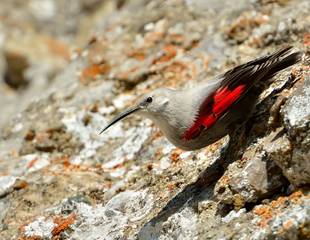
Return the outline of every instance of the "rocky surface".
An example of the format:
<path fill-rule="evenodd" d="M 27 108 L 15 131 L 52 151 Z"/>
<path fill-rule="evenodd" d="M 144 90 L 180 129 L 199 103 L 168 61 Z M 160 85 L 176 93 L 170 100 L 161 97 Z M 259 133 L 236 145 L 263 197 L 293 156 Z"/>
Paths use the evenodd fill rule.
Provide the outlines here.
<path fill-rule="evenodd" d="M 3 2 L 0 12 L 0 75 L 1 82 L 0 157 L 0 239 L 310 239 L 310 201 L 309 194 L 310 172 L 310 107 L 310 83 L 309 70 L 310 34 L 310 1 L 207 1 L 197 0 L 145 1 L 141 0 L 121 1 L 101 1 L 16 0 Z M 103 135 L 97 134 L 113 116 L 124 109 L 144 93 L 160 86 L 187 87 L 211 77 L 241 63 L 279 48 L 288 43 L 303 52 L 303 62 L 275 76 L 261 96 L 253 115 L 232 138 L 226 137 L 200 151 L 184 152 L 172 146 L 149 120 L 132 117 L 116 125 Z"/>

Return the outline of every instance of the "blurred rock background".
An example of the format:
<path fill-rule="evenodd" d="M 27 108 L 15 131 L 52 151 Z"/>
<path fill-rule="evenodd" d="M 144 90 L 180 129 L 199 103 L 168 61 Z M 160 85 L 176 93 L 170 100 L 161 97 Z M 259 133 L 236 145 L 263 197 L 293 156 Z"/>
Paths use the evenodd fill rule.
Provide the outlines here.
<path fill-rule="evenodd" d="M 310 78 L 309 74 L 310 28 L 310 2 L 306 0 L 255 0 L 251 1 L 203 0 L 66 0 L 2 0 L 0 11 L 0 239 L 310 239 L 310 203 L 309 194 L 310 172 Z M 280 48 L 287 43 L 304 52 L 302 63 L 282 72 L 272 80 L 269 88 L 262 93 L 253 116 L 232 140 L 227 137 L 204 149 L 194 152 L 184 152 L 171 145 L 150 121 L 134 117 L 120 123 L 101 136 L 97 133 L 116 113 L 123 110 L 140 95 L 160 86 L 189 87 L 239 64 Z"/>

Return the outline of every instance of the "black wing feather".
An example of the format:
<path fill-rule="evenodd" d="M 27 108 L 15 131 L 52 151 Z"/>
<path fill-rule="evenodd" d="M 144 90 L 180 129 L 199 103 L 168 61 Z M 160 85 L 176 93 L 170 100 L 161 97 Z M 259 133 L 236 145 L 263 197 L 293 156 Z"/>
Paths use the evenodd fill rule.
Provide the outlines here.
<path fill-rule="evenodd" d="M 248 88 L 252 86 L 255 82 L 264 78 L 270 78 L 278 72 L 294 64 L 299 62 L 301 59 L 301 52 L 290 53 L 292 47 L 290 46 L 281 49 L 269 55 L 263 56 L 236 67 L 226 72 L 223 76 L 222 87 L 228 86 L 229 88 L 233 88 L 241 84 L 246 84 Z"/>

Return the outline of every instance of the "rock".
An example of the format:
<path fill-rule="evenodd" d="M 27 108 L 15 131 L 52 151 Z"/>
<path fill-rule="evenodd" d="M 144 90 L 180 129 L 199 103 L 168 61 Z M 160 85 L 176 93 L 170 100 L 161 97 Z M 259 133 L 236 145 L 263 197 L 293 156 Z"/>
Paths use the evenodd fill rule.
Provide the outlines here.
<path fill-rule="evenodd" d="M 5 227 L 4 219 L 5 219 L 8 209 L 9 205 L 10 204 L 2 200 L 1 202 L 0 200 L 0 229 L 4 229 Z"/>
<path fill-rule="evenodd" d="M 58 0 L 3 1 L 0 10 L 0 62 L 5 59 L 3 52 L 15 52 L 28 61 L 23 73 L 28 87 L 16 91 L 0 83 L 0 222 L 1 239 L 31 238 L 60 239 L 217 239 L 308 239 L 309 235 L 308 150 L 309 146 L 308 75 L 309 63 L 308 38 L 310 3 L 306 0 L 248 2 L 250 1 L 154 0 L 103 1 L 93 0 L 62 1 Z M 132 116 L 110 128 L 105 134 L 99 135 L 100 129 L 117 114 L 133 104 L 140 95 L 162 86 L 174 88 L 190 87 L 239 64 L 280 48 L 283 43 L 292 45 L 304 52 L 303 63 L 276 75 L 262 94 L 252 117 L 236 133 L 234 138 L 226 137 L 200 151 L 184 152 L 171 145 L 151 121 Z M 3 66 L 1 62 L 0 79 L 4 77 Z"/>
<path fill-rule="evenodd" d="M 126 192 L 120 193 L 111 199 L 105 206 L 99 205 L 92 207 L 83 203 L 77 203 L 77 222 L 73 225 L 77 229 L 72 237 L 76 239 L 104 239 L 108 238 L 115 239 L 125 237 L 125 232 L 130 228 L 134 228 L 136 222 L 144 218 L 149 214 L 153 203 L 153 196 L 146 191 L 140 192 L 128 191 Z"/>
<path fill-rule="evenodd" d="M 254 30 L 262 25 L 266 24 L 270 18 L 266 15 L 261 15 L 254 11 L 255 12 L 245 12 L 234 21 L 229 27 L 226 32 L 227 36 L 228 39 L 232 40 L 237 43 L 241 43 L 248 39 L 252 34 L 253 30 Z"/>
<path fill-rule="evenodd" d="M 257 204 L 251 212 L 245 213 L 242 209 L 237 212 L 231 213 L 220 220 L 220 222 L 212 228 L 203 231 L 199 236 L 203 239 L 219 239 L 223 238 L 234 239 L 255 239 L 255 240 L 280 238 L 287 239 L 307 239 L 309 236 L 309 211 L 310 209 L 308 205 L 309 203 L 308 192 L 303 192 L 298 191 L 286 197 L 279 197 L 268 203 L 264 204 Z M 210 217 L 202 220 L 202 222 L 211 221 Z M 237 215 L 238 218 L 230 217 L 231 214 Z M 212 221 L 217 221 L 217 219 L 213 219 Z"/>
<path fill-rule="evenodd" d="M 261 228 L 253 235 L 253 239 L 273 238 L 279 236 L 284 239 L 305 239 L 309 237 L 309 212 L 310 208 L 308 207 L 309 199 L 300 192 L 298 191 L 287 197 L 280 197 L 269 204 L 256 206 L 253 211 L 254 215 L 253 223 L 258 225 Z"/>
<path fill-rule="evenodd" d="M 92 32 L 95 19 L 94 15 L 101 11 L 101 17 L 111 13 L 117 6 L 116 1 L 86 1 L 82 0 L 71 2 L 64 2 L 60 0 L 44 0 L 42 1 L 32 0 L 21 2 L 18 0 L 3 2 L 0 11 L 1 24 L 0 25 L 0 90 L 1 98 L 0 105 L 1 109 L 0 126 L 10 121 L 11 116 L 24 109 L 35 99 L 46 94 L 46 89 L 54 88 L 52 86 L 60 84 L 54 79 L 62 70 L 66 68 L 71 57 L 71 51 L 88 40 L 91 31 Z M 14 14 L 8 14 L 13 8 Z"/>
<path fill-rule="evenodd" d="M 150 224 L 144 227 L 142 231 L 138 234 L 138 239 L 144 240 L 153 239 L 181 239 L 188 240 L 193 239 L 198 239 L 198 228 L 197 230 L 198 222 L 198 217 L 194 210 L 189 207 L 186 207 L 179 212 L 173 215 L 169 218 L 165 222 L 154 225 Z"/>
<path fill-rule="evenodd" d="M 271 145 L 271 139 L 277 134 L 272 134 L 264 138 L 259 139 L 258 143 L 246 149 L 240 160 L 237 161 L 229 165 L 227 170 L 217 183 L 215 187 L 215 197 L 225 204 L 233 204 L 238 209 L 244 207 L 245 203 L 256 202 L 271 195 L 279 190 L 283 186 L 286 184 L 286 179 L 283 177 L 281 169 L 275 164 L 274 160 L 268 154 L 274 154 L 275 156 L 279 156 L 279 150 L 270 147 L 270 152 L 267 154 L 261 150 Z M 281 158 L 286 155 L 286 152 L 282 152 Z"/>
<path fill-rule="evenodd" d="M 12 191 L 12 187 L 13 187 L 16 180 L 16 177 L 12 176 L 1 176 L 0 179 L 0 197 L 5 195 L 11 191 Z"/>
<path fill-rule="evenodd" d="M 306 73 L 303 85 L 298 88 L 282 110 L 282 113 L 284 121 L 284 125 L 289 135 L 292 146 L 289 145 L 286 140 L 284 145 L 277 141 L 281 146 L 285 153 L 285 148 L 293 148 L 290 153 L 290 155 L 286 154 L 281 154 L 281 156 L 286 156 L 288 157 L 277 158 L 276 162 L 283 171 L 284 175 L 290 180 L 290 182 L 297 186 L 310 183 L 310 132 L 309 128 L 310 124 L 310 111 L 309 107 L 310 95 L 310 77 Z"/>
<path fill-rule="evenodd" d="M 39 218 L 34 221 L 35 222 L 30 223 L 24 227 L 25 235 L 25 236 L 29 238 L 34 237 L 38 237 L 47 239 L 51 239 L 52 237 L 52 231 L 55 227 L 55 224 L 52 219 L 46 219 L 43 217 L 39 217 Z"/>

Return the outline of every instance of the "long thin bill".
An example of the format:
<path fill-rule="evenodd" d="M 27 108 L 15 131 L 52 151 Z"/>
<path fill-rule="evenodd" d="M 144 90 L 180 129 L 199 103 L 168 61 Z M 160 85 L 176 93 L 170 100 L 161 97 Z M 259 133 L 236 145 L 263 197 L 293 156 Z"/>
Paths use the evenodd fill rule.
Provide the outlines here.
<path fill-rule="evenodd" d="M 135 112 L 140 109 L 139 105 L 138 107 L 135 107 L 127 110 L 123 112 L 114 118 L 100 133 L 101 134 L 114 124 L 119 121 L 126 117 L 127 116 Z"/>

